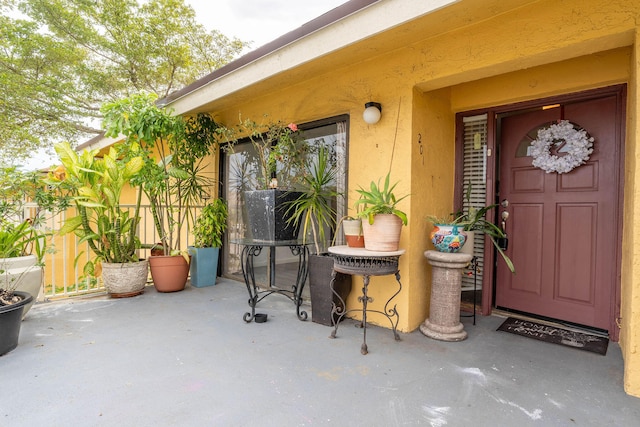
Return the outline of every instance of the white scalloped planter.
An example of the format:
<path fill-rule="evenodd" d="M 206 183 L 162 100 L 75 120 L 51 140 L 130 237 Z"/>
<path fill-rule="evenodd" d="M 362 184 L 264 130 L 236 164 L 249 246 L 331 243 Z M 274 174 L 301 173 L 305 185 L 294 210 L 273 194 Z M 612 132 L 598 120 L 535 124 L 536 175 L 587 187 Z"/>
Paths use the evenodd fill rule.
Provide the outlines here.
<path fill-rule="evenodd" d="M 138 262 L 126 263 L 102 263 L 102 276 L 104 284 L 110 296 L 114 298 L 123 298 L 136 296 L 143 294 L 148 277 L 148 260 L 142 260 Z"/>

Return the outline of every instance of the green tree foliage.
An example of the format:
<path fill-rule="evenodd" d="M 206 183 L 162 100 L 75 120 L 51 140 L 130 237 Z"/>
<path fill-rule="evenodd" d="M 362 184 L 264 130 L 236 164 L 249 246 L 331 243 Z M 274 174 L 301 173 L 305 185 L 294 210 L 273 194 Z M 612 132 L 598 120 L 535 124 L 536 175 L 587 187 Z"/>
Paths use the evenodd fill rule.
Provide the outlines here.
<path fill-rule="evenodd" d="M 0 136 L 0 160 L 15 161 L 27 157 L 39 147 L 49 147 L 60 140 L 82 141 L 100 133 L 100 105 L 139 92 L 153 93 L 161 98 L 222 66 L 238 54 L 247 44 L 237 39 L 230 39 L 217 31 L 209 32 L 195 20 L 195 12 L 181 0 L 150 0 L 139 3 L 134 0 L 0 0 Z"/>

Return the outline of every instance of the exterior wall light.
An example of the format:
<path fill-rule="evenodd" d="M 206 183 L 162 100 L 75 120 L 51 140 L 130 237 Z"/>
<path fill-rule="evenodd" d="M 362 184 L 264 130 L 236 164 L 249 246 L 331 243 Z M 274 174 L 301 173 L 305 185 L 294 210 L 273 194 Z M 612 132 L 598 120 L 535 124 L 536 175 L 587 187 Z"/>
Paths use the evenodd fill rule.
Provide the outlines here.
<path fill-rule="evenodd" d="M 376 102 L 367 102 L 365 105 L 365 109 L 363 113 L 363 119 L 366 123 L 371 124 L 375 124 L 380 120 L 381 114 L 381 104 Z"/>

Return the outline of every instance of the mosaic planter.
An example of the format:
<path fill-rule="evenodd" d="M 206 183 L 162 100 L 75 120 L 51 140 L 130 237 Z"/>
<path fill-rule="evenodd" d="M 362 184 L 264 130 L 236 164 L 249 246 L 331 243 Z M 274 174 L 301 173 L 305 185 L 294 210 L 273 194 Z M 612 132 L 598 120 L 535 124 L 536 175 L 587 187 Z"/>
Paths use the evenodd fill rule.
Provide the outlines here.
<path fill-rule="evenodd" d="M 467 237 L 467 233 L 463 231 L 461 226 L 457 225 L 435 224 L 430 236 L 433 244 L 437 251 L 448 253 L 456 253 L 462 248 L 466 241 Z"/>

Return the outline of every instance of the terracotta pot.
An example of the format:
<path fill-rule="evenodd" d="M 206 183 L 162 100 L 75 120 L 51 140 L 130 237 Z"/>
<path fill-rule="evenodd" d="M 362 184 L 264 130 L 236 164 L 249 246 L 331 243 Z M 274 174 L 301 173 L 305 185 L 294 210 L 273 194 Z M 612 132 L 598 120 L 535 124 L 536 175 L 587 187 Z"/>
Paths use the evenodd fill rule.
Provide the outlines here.
<path fill-rule="evenodd" d="M 365 247 L 364 236 L 362 230 L 362 223 L 360 219 L 351 219 L 349 220 L 343 220 L 342 224 L 345 237 L 348 247 Z"/>
<path fill-rule="evenodd" d="M 149 259 L 151 274 L 155 287 L 158 292 L 174 292 L 184 290 L 189 272 L 189 265 L 183 256 L 178 255 L 176 256 L 151 256 Z"/>
<path fill-rule="evenodd" d="M 141 260 L 140 262 L 124 263 L 102 263 L 102 276 L 105 287 L 110 296 L 114 298 L 123 298 L 136 296 L 144 293 L 144 289 L 148 278 L 148 260 Z"/>
<path fill-rule="evenodd" d="M 384 252 L 395 251 L 399 250 L 399 243 L 402 226 L 402 220 L 397 215 L 391 214 L 379 214 L 374 216 L 374 223 L 369 225 L 369 221 L 365 219 L 362 222 L 365 249 L 372 251 L 380 251 Z"/>
<path fill-rule="evenodd" d="M 433 244 L 437 251 L 448 253 L 457 253 L 463 246 L 467 238 L 467 234 L 460 225 L 440 224 L 435 224 L 430 236 Z"/>

